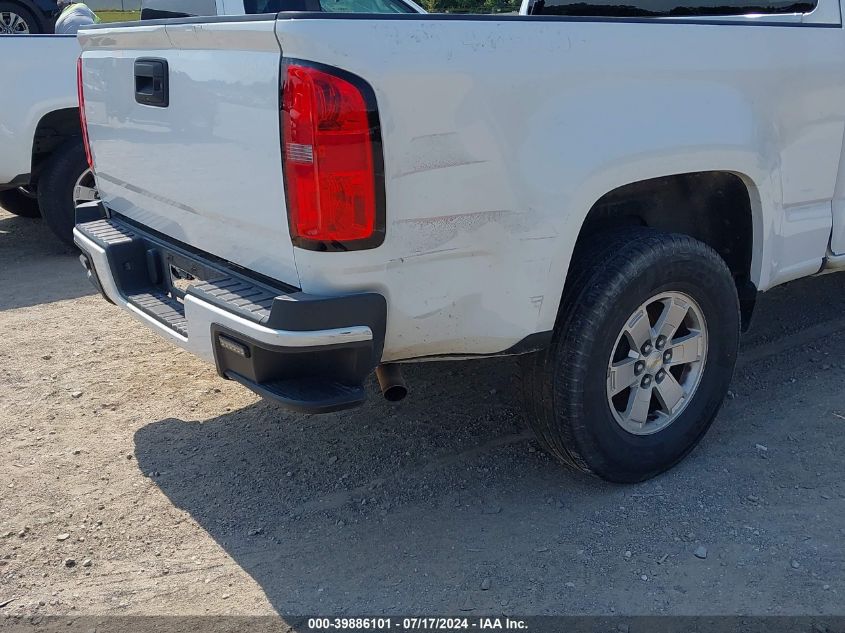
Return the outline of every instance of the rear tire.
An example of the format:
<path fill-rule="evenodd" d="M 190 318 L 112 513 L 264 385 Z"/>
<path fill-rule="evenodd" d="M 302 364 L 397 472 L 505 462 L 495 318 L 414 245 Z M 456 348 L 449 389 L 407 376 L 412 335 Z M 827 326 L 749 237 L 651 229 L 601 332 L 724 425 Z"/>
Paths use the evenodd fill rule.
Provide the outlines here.
<path fill-rule="evenodd" d="M 40 216 L 40 211 L 37 199 L 36 197 L 28 196 L 19 189 L 8 190 L 0 191 L 0 208 L 18 216 L 32 218 L 36 218 Z"/>
<path fill-rule="evenodd" d="M 34 15 L 26 8 L 16 3 L 4 2 L 0 2 L 0 34 L 39 34 L 43 32 L 40 26 Z"/>
<path fill-rule="evenodd" d="M 690 237 L 637 227 L 597 235 L 575 251 L 551 348 L 522 359 L 521 366 L 528 421 L 545 448 L 560 461 L 613 482 L 638 482 L 654 476 L 678 463 L 696 446 L 714 419 L 727 392 L 737 356 L 740 321 L 739 304 L 735 285 L 726 264 L 712 248 Z M 630 370 L 622 378 L 619 367 L 630 363 Z M 637 347 L 628 342 L 639 338 L 645 341 Z M 668 332 L 670 337 L 657 337 L 658 332 Z"/>
<path fill-rule="evenodd" d="M 82 177 L 89 169 L 81 139 L 67 143 L 57 150 L 48 160 L 39 179 L 38 192 L 38 200 L 45 223 L 58 238 L 69 245 L 73 245 L 73 230 L 75 223 L 75 210 L 77 199 L 75 188 Z"/>

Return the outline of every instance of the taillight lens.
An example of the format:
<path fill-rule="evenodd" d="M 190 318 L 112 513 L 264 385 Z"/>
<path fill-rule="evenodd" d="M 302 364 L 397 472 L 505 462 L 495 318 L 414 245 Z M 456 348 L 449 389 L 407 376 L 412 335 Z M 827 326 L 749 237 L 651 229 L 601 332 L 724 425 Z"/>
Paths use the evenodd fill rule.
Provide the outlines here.
<path fill-rule="evenodd" d="M 368 85 L 354 76 L 297 63 L 287 63 L 283 68 L 281 127 L 290 232 L 296 246 L 316 250 L 351 250 L 378 246 L 384 239 L 384 184 L 379 130 L 374 97 Z"/>
<path fill-rule="evenodd" d="M 94 169 L 93 161 L 90 149 L 84 103 L 84 92 L 82 74 L 82 57 L 80 56 L 77 61 L 77 86 L 80 122 L 84 147 L 87 161 L 90 169 Z"/>

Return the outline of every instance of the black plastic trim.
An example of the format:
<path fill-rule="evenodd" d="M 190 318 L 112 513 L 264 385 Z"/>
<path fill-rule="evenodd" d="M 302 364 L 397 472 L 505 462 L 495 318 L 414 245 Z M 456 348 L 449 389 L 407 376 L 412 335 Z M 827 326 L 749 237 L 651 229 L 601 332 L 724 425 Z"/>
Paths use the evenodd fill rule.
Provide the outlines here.
<path fill-rule="evenodd" d="M 311 240 L 294 235 L 291 226 L 291 238 L 294 246 L 307 250 L 325 252 L 340 252 L 371 249 L 376 248 L 384 242 L 386 234 L 386 201 L 383 147 L 377 101 L 373 88 L 361 77 L 347 71 L 331 66 L 307 60 L 282 57 L 280 70 L 279 111 L 280 139 L 282 154 L 282 168 L 286 199 L 290 198 L 288 194 L 289 187 L 285 173 L 285 144 L 283 138 L 284 128 L 282 104 L 287 67 L 293 65 L 311 68 L 333 75 L 355 86 L 366 102 L 374 169 L 374 182 L 376 201 L 374 232 L 371 237 L 359 240 L 341 241 L 331 241 Z"/>
<path fill-rule="evenodd" d="M 339 296 L 321 296 L 299 292 L 276 298 L 270 316 L 265 325 L 270 328 L 292 331 L 304 331 L 339 328 L 351 325 L 366 325 L 376 330 L 384 330 L 387 307 L 385 297 L 376 293 L 362 293 Z M 286 311 L 284 306 L 294 299 L 298 305 L 296 311 Z"/>
<path fill-rule="evenodd" d="M 309 12 L 281 12 L 277 14 L 259 14 L 235 16 L 202 16 L 190 18 L 157 20 L 101 24 L 92 26 L 86 26 L 86 30 L 171 24 L 188 24 L 277 20 L 317 19 L 372 20 L 448 21 L 559 22 L 615 23 L 667 24 L 687 24 L 721 26 L 805 28 L 842 28 L 842 24 L 826 24 L 753 19 L 745 21 L 734 19 L 712 19 L 615 17 L 479 14 L 368 14 Z"/>
<path fill-rule="evenodd" d="M 169 65 L 167 60 L 163 58 L 141 57 L 134 60 L 135 101 L 140 104 L 155 107 L 167 108 L 169 104 Z"/>
<path fill-rule="evenodd" d="M 362 293 L 330 297 L 314 295 L 298 292 L 274 300 L 269 317 L 264 325 L 273 329 L 300 331 L 341 328 L 351 325 L 363 325 L 369 327 L 373 333 L 373 357 L 380 361 L 383 351 L 387 318 L 387 302 L 383 295 L 376 293 Z M 297 310 L 285 309 L 285 304 L 289 303 L 290 299 L 295 299 L 297 303 Z"/>
<path fill-rule="evenodd" d="M 553 330 L 532 333 L 519 341 L 509 348 L 495 355 L 517 355 L 529 353 L 542 350 L 548 348 L 551 344 L 553 336 Z"/>
<path fill-rule="evenodd" d="M 80 247 L 81 254 L 79 255 L 79 259 L 86 272 L 86 276 L 95 288 L 106 301 L 113 304 L 113 301 L 107 295 L 104 290 L 101 282 L 93 265 L 91 264 L 89 254 Z"/>
<path fill-rule="evenodd" d="M 271 21 L 277 19 L 277 14 L 271 13 L 265 14 L 250 14 L 219 16 L 197 16 L 181 18 L 168 18 L 145 20 L 138 20 L 121 22 L 103 23 L 85 26 L 85 31 L 91 31 L 114 28 L 120 28 L 144 26 L 217 23 L 238 22 Z"/>
<path fill-rule="evenodd" d="M 171 265 L 209 283 L 236 283 L 244 287 L 260 291 L 270 298 L 289 295 L 297 290 L 259 282 L 244 275 L 239 271 L 220 263 L 211 261 L 202 254 L 184 251 L 174 240 L 150 235 L 132 225 L 122 222 L 121 216 L 114 216 L 108 220 L 108 226 L 95 226 L 92 230 L 87 223 L 76 224 L 78 229 L 105 249 L 116 287 L 131 302 L 137 302 L 140 308 L 147 304 L 165 303 L 178 312 L 181 306 L 160 298 L 170 296 L 183 298 L 186 293 L 175 287 L 169 273 Z M 244 314 L 228 301 L 211 301 L 228 312 L 247 318 L 257 323 L 262 323 L 260 316 Z M 175 316 L 170 309 L 167 314 L 147 310 L 148 314 L 174 330 Z M 205 293 L 197 293 L 202 300 L 210 299 Z M 159 301 L 148 300 L 148 296 L 159 297 Z M 281 309 L 295 309 L 289 305 Z M 187 293 L 194 294 L 191 286 Z"/>
<path fill-rule="evenodd" d="M 299 348 L 271 346 L 217 324 L 211 324 L 212 345 L 217 371 L 222 377 L 235 380 L 266 398 L 274 400 L 291 409 L 309 413 L 323 413 L 352 407 L 362 403 L 367 397 L 362 383 L 378 364 L 381 346 L 374 335 L 374 339 L 348 343 Z M 232 343 L 241 346 L 244 353 L 234 352 Z"/>
<path fill-rule="evenodd" d="M 104 219 L 107 217 L 107 212 L 103 204 L 97 200 L 80 204 L 75 207 L 75 224 L 79 224 Z"/>
<path fill-rule="evenodd" d="M 256 383 L 233 371 L 226 371 L 225 378 L 233 380 L 264 398 L 278 403 L 287 409 L 300 413 L 313 414 L 324 414 L 349 409 L 363 404 L 366 400 L 366 392 L 363 386 L 338 386 L 346 389 L 337 389 L 334 394 L 317 400 L 303 398 L 304 393 L 311 392 L 313 399 L 313 391 L 309 389 L 309 385 L 301 382 L 293 383 L 285 381 L 280 381 L 273 385 L 264 385 Z"/>
<path fill-rule="evenodd" d="M 741 321 L 741 328 L 742 332 L 746 332 L 750 327 L 753 314 L 759 292 L 755 284 L 748 279 L 736 279 L 737 290 L 740 305 Z"/>
<path fill-rule="evenodd" d="M 525 337 L 507 349 L 498 352 L 490 353 L 458 353 L 440 354 L 416 357 L 397 359 L 389 362 L 410 362 L 420 360 L 447 359 L 454 358 L 459 359 L 492 358 L 496 357 L 521 355 L 544 350 L 550 346 L 553 336 L 553 330 L 533 333 Z"/>
<path fill-rule="evenodd" d="M 139 20 L 145 23 L 160 21 L 166 21 L 184 18 L 195 17 L 185 12 L 176 12 L 146 7 L 142 7 L 140 14 Z"/>
<path fill-rule="evenodd" d="M 680 18 L 581 16 L 475 14 L 379 14 L 321 13 L 304 12 L 300 13 L 279 13 L 277 20 L 316 19 L 385 20 L 438 21 L 531 22 L 535 21 L 546 22 L 626 23 L 653 24 L 672 24 L 758 27 L 763 26 L 778 27 L 829 28 L 842 28 L 842 24 L 823 24 L 800 22 L 785 22 L 774 20 L 760 20 L 756 19 L 745 21 L 735 19 L 745 17 L 743 16 L 730 16 L 734 19 L 709 19 L 705 17 L 700 19 Z M 771 14 L 781 16 L 785 14 Z"/>
<path fill-rule="evenodd" d="M 210 264 L 233 272 L 256 283 L 276 289 L 282 294 L 294 292 L 301 289 L 289 283 L 276 280 L 214 255 L 201 250 L 188 244 L 170 237 L 123 215 L 110 211 L 110 215 L 122 224 L 130 226 L 140 234 L 158 241 L 175 250 L 180 250 L 188 257 L 192 256 L 198 260 L 202 260 Z"/>
<path fill-rule="evenodd" d="M 0 184 L 0 190 L 12 189 L 28 185 L 31 181 L 31 174 L 27 173 L 28 174 L 20 174 L 16 176 L 8 183 Z M 3 37 L 9 37 L 4 35 Z"/>

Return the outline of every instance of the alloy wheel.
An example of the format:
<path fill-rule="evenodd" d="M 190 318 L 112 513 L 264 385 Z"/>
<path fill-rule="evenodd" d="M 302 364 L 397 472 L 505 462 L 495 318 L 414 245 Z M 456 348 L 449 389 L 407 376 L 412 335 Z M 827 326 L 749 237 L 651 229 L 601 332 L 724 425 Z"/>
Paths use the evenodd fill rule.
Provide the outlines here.
<path fill-rule="evenodd" d="M 0 34 L 30 34 L 30 29 L 29 25 L 23 17 L 15 12 L 8 11 L 0 12 Z"/>
<path fill-rule="evenodd" d="M 607 399 L 616 422 L 625 430 L 635 435 L 648 435 L 664 429 L 677 419 L 692 399 L 700 383 L 707 355 L 708 345 L 706 324 L 701 308 L 690 296 L 682 292 L 673 291 L 658 294 L 640 305 L 626 321 L 616 341 L 608 364 L 606 388 Z"/>

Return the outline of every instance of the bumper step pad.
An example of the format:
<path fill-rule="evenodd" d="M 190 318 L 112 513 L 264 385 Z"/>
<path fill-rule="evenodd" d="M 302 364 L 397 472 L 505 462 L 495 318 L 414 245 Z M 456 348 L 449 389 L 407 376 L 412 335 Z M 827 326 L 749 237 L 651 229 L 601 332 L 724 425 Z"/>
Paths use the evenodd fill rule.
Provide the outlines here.
<path fill-rule="evenodd" d="M 279 295 L 279 291 L 274 292 L 270 290 L 233 277 L 224 277 L 190 287 L 188 293 L 203 300 L 228 310 L 257 323 L 265 323 L 269 318 L 274 299 Z"/>
<path fill-rule="evenodd" d="M 160 322 L 165 324 L 182 336 L 187 338 L 188 334 L 187 320 L 184 316 L 184 305 L 160 291 L 131 294 L 126 296 L 128 303 Z"/>

